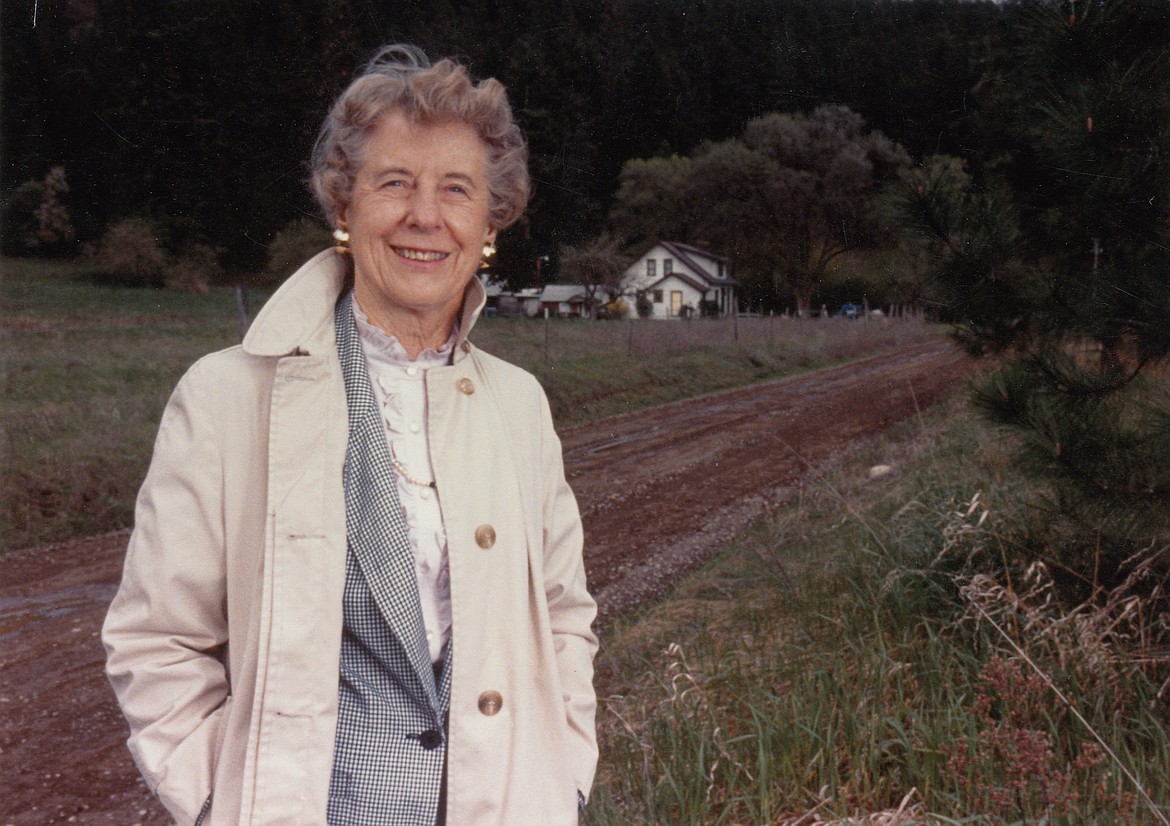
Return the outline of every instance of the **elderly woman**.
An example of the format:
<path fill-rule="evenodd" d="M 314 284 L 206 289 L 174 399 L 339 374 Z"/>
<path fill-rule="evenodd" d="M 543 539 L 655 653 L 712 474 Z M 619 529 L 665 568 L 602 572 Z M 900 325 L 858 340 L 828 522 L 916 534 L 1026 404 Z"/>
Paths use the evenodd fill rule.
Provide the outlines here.
<path fill-rule="evenodd" d="M 447 60 L 432 65 L 411 46 L 384 48 L 332 106 L 313 154 L 312 183 L 339 243 L 302 266 L 267 303 L 240 346 L 203 358 L 185 375 L 167 406 L 138 505 L 122 582 L 103 629 L 110 678 L 131 728 L 130 750 L 151 788 L 180 824 L 575 824 L 597 762 L 592 677 L 594 603 L 585 588 L 580 522 L 543 392 L 530 375 L 477 350 L 467 338 L 485 299 L 476 271 L 498 233 L 516 220 L 527 202 L 526 149 L 498 81 L 471 82 L 465 69 Z"/>

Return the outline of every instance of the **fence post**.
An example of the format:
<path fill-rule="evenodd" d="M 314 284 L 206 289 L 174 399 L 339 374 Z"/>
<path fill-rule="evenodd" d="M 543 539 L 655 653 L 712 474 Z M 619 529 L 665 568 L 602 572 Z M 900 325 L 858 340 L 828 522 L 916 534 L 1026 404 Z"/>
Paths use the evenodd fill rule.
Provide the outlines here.
<path fill-rule="evenodd" d="M 239 335 L 242 342 L 250 326 L 251 321 L 248 297 L 246 289 L 243 284 L 237 283 L 235 287 L 235 293 L 237 309 Z"/>

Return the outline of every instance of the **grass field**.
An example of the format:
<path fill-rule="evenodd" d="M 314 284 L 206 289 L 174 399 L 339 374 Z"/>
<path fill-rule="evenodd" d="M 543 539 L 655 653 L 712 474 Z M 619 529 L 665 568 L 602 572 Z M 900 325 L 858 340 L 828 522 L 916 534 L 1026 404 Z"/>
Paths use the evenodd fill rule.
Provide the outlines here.
<path fill-rule="evenodd" d="M 84 268 L 5 260 L 0 277 L 3 400 L 0 404 L 4 455 L 2 547 L 11 548 L 114 529 L 129 523 L 134 494 L 144 474 L 161 409 L 180 374 L 198 355 L 238 341 L 234 294 L 227 289 L 200 295 L 94 286 L 84 280 Z"/>
<path fill-rule="evenodd" d="M 82 264 L 11 259 L 0 262 L 0 377 L 4 390 L 0 413 L 3 467 L 0 548 L 13 549 L 116 529 L 130 524 L 134 496 L 144 476 L 158 420 L 168 395 L 186 368 L 202 354 L 239 342 L 234 292 L 220 287 L 205 295 L 94 285 Z M 889 349 L 940 334 L 921 322 L 798 322 L 776 318 L 678 322 L 605 322 L 484 319 L 472 335 L 478 346 L 533 371 L 544 384 L 559 427 L 641 407 L 773 378 Z M 263 296 L 251 299 L 256 310 Z"/>
<path fill-rule="evenodd" d="M 861 449 L 839 471 L 807 487 L 798 500 L 740 537 L 715 560 L 676 588 L 665 601 L 604 631 L 597 675 L 602 762 L 587 820 L 593 826 L 635 824 L 975 824 L 1124 825 L 1170 823 L 1170 732 L 1165 692 L 1166 656 L 1141 645 L 1139 606 L 1063 612 L 1054 605 L 1043 569 L 1034 568 L 1005 583 L 980 575 L 990 556 L 1010 553 L 1014 521 L 1027 514 L 1038 493 L 1010 472 L 1013 453 L 1002 434 L 985 427 L 957 400 Z M 866 468 L 891 461 L 896 475 L 868 482 Z"/>

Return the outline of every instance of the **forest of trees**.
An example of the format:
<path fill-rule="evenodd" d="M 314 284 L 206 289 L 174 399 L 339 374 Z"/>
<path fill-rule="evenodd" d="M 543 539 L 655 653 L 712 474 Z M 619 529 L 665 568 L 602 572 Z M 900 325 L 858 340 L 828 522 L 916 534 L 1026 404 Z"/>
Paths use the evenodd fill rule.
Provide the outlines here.
<path fill-rule="evenodd" d="M 1170 13 L 1162 0 L 1031 0 L 1003 3 L 950 0 L 453 0 L 329 0 L 275 3 L 180 0 L 145 4 L 119 0 L 24 1 L 5 4 L 0 48 L 3 119 L 0 183 L 4 212 L 3 251 L 12 254 L 72 254 L 99 241 L 117 221 L 125 234 L 150 225 L 167 252 L 214 264 L 215 279 L 236 281 L 263 271 L 279 233 L 286 238 L 318 216 L 305 184 L 308 153 L 326 107 L 379 43 L 416 42 L 433 56 L 454 55 L 506 84 L 530 144 L 535 197 L 524 221 L 502 237 L 493 269 L 519 287 L 534 281 L 536 259 L 552 256 L 544 278 L 572 277 L 559 269 L 561 254 L 614 240 L 628 251 L 656 229 L 731 257 L 743 298 L 752 308 L 776 309 L 819 302 L 826 262 L 848 249 L 896 244 L 871 198 L 845 208 L 819 203 L 803 229 L 772 223 L 773 245 L 745 243 L 759 234 L 743 225 L 738 237 L 716 216 L 705 226 L 655 222 L 622 200 L 622 186 L 633 170 L 687 163 L 687 186 L 668 191 L 675 217 L 716 213 L 717 197 L 754 173 L 735 164 L 764 157 L 750 145 L 768 123 L 800 123 L 816 111 L 847 111 L 854 132 L 887 147 L 871 187 L 889 183 L 902 171 L 942 155 L 961 162 L 965 179 L 981 191 L 1001 187 L 1033 223 L 1048 195 L 1031 128 L 1044 72 L 1028 54 L 1034 19 L 1043 12 L 1093 34 L 1069 36 L 1068 54 L 1049 55 L 1070 70 L 1112 59 L 1120 72 L 1142 53 L 1165 54 Z M 790 185 L 751 195 L 774 211 L 796 197 Z M 914 301 L 923 295 L 918 281 L 896 285 L 887 300 Z M 1125 25 L 1096 27 L 1097 11 L 1108 7 Z M 1165 79 L 1147 89 L 1147 98 L 1166 97 Z M 807 228 L 815 221 L 835 223 L 837 235 Z M 790 157 L 775 168 L 814 168 Z"/>
<path fill-rule="evenodd" d="M 536 194 L 525 223 L 502 239 L 496 267 L 516 284 L 531 280 L 535 257 L 594 238 L 603 230 L 622 167 L 629 159 L 690 153 L 703 143 L 739 135 L 749 121 L 769 113 L 806 113 L 823 104 L 846 106 L 917 159 L 939 152 L 958 155 L 977 171 L 1011 147 L 998 125 L 1005 93 L 993 80 L 1014 47 L 1018 6 L 979 2 L 860 2 L 856 0 L 699 0 L 329 0 L 275 3 L 180 0 L 145 4 L 119 0 L 74 0 L 5 3 L 2 34 L 3 150 L 0 169 L 6 213 L 5 249 L 9 252 L 74 252 L 79 244 L 96 241 L 116 219 L 145 216 L 166 228 L 166 244 L 174 249 L 194 240 L 217 248 L 230 277 L 259 269 L 275 234 L 299 216 L 317 214 L 304 183 L 309 149 L 327 105 L 378 44 L 414 41 L 434 56 L 459 55 L 480 75 L 496 75 L 507 85 L 530 144 Z M 53 168 L 64 169 L 73 234 L 29 245 L 27 198 L 13 198 L 22 185 L 39 193 Z"/>

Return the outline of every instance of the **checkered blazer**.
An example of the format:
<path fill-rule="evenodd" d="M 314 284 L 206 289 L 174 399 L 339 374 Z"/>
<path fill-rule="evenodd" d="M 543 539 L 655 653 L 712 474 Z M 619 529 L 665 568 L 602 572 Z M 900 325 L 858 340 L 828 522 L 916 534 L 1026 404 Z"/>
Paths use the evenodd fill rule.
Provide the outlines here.
<path fill-rule="evenodd" d="M 438 684 L 429 655 L 414 569 L 415 561 L 406 532 L 387 443 L 352 312 L 351 295 L 339 301 L 336 311 L 337 344 L 343 374 L 349 415 L 349 438 L 343 471 L 348 545 L 344 594 L 338 721 L 328 803 L 328 822 L 337 826 L 436 824 L 442 791 L 446 737 L 445 716 L 450 704 L 450 644 Z"/>

